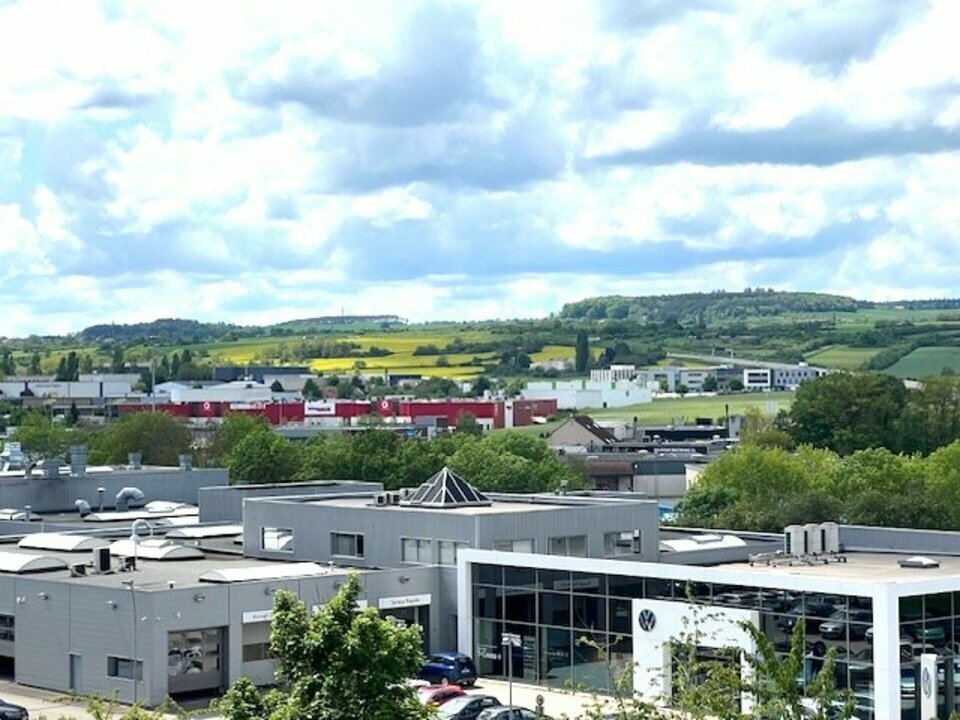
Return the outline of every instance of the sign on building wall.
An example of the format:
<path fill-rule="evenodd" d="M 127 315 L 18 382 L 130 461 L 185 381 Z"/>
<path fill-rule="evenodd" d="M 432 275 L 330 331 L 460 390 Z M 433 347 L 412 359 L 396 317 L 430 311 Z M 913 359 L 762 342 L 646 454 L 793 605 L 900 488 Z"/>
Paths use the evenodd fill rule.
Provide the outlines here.
<path fill-rule="evenodd" d="M 379 610 L 386 610 L 410 607 L 430 605 L 432 598 L 430 594 L 421 594 L 417 595 L 381 598 L 377 601 Z"/>

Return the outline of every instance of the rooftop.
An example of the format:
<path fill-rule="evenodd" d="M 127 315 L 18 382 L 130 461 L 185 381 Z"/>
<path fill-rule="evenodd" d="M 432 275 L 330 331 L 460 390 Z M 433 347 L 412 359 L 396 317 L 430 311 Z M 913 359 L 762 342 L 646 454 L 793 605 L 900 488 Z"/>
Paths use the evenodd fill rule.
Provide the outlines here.
<path fill-rule="evenodd" d="M 907 568 L 899 566 L 899 562 L 915 555 L 906 553 L 853 552 L 844 554 L 845 562 L 832 562 L 825 564 L 798 564 L 788 565 L 781 561 L 775 566 L 758 563 L 752 565 L 746 562 L 725 564 L 722 568 L 750 574 L 824 578 L 830 579 L 905 584 L 928 580 L 960 577 L 960 557 L 939 555 L 934 556 L 940 567 L 928 568 Z"/>

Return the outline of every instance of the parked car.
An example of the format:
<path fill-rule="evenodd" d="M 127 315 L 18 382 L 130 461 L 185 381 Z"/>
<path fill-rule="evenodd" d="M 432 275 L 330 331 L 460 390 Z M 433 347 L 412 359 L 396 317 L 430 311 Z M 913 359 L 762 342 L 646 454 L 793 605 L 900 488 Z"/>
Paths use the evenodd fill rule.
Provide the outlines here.
<path fill-rule="evenodd" d="M 909 633 L 914 642 L 921 643 L 930 643 L 936 645 L 941 645 L 945 643 L 946 639 L 946 631 L 943 625 L 939 624 L 928 624 L 924 625 L 915 625 L 910 627 Z"/>
<path fill-rule="evenodd" d="M 524 708 L 516 706 L 496 706 L 483 710 L 480 714 L 477 720 L 550 720 L 542 716 L 538 716 L 534 711 Z"/>
<path fill-rule="evenodd" d="M 439 706 L 456 697 L 464 695 L 464 691 L 459 685 L 453 684 L 445 685 L 428 685 L 417 688 L 419 698 L 423 704 L 434 707 Z"/>
<path fill-rule="evenodd" d="M 421 669 L 418 677 L 433 684 L 455 684 L 463 686 L 471 686 L 475 684 L 477 677 L 477 671 L 473 660 L 465 654 L 453 652 L 442 652 L 431 655 Z"/>
<path fill-rule="evenodd" d="M 837 610 L 826 621 L 819 624 L 818 629 L 823 638 L 843 639 L 849 625 L 850 639 L 860 639 L 864 637 L 869 626 L 865 624 L 871 621 L 872 613 L 861 610 Z"/>
<path fill-rule="evenodd" d="M 452 699 L 437 708 L 437 717 L 446 720 L 476 720 L 484 710 L 502 705 L 496 697 L 488 695 L 472 694 L 458 697 Z"/>
<path fill-rule="evenodd" d="M 4 720 L 29 720 L 29 714 L 26 708 L 0 699 L 0 717 Z"/>

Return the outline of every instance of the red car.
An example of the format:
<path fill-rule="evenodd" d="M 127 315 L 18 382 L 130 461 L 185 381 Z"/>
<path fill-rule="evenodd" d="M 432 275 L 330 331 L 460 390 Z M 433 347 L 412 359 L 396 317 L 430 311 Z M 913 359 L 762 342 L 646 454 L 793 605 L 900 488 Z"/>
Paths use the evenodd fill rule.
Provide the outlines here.
<path fill-rule="evenodd" d="M 455 697 L 465 695 L 464 691 L 460 686 L 451 684 L 445 685 L 430 685 L 418 688 L 418 696 L 423 704 L 432 707 L 436 707 L 441 705 Z"/>

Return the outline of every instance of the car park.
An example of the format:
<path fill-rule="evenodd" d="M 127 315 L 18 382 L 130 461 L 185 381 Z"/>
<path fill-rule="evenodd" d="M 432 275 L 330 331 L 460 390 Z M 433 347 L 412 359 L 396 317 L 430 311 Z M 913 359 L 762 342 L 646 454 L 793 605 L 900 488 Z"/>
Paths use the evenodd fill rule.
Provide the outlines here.
<path fill-rule="evenodd" d="M 495 696 L 479 694 L 472 694 L 458 697 L 452 699 L 437 708 L 437 717 L 446 720 L 476 720 L 484 710 L 502 705 Z"/>
<path fill-rule="evenodd" d="M 477 677 L 477 671 L 473 660 L 465 654 L 453 652 L 442 652 L 430 655 L 427 661 L 422 667 L 419 673 L 419 678 L 434 684 L 455 684 L 463 686 L 471 686 L 475 684 Z"/>

